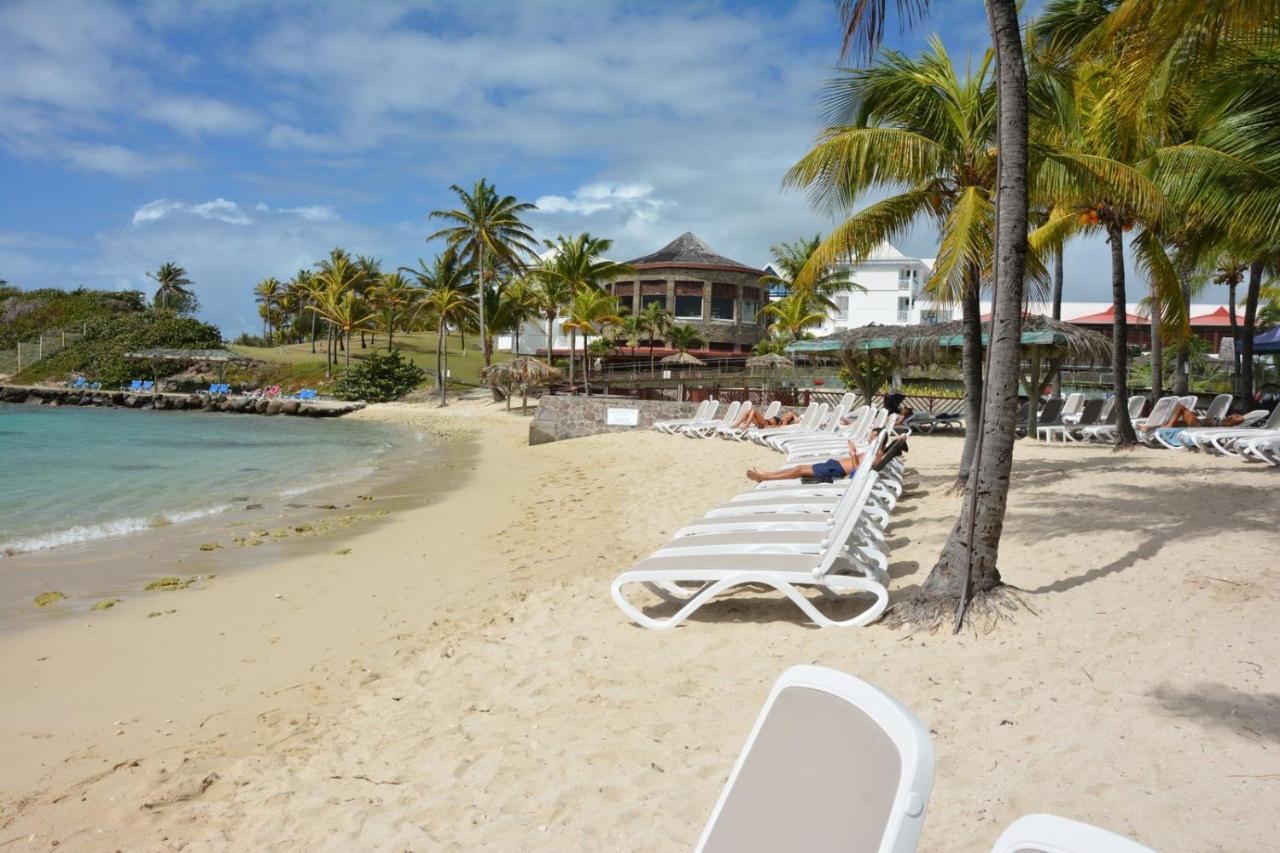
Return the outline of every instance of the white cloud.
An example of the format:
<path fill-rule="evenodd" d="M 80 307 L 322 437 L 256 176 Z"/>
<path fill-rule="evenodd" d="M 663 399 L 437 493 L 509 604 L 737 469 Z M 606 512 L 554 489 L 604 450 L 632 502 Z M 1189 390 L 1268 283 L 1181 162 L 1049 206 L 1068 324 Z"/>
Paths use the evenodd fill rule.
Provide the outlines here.
<path fill-rule="evenodd" d="M 251 110 L 211 98 L 163 96 L 143 105 L 139 110 L 140 115 L 168 126 L 182 133 L 190 135 L 211 134 L 239 134 L 253 130 L 261 125 L 261 119 Z"/>
<path fill-rule="evenodd" d="M 556 195 L 541 196 L 535 202 L 539 213 L 576 213 L 588 216 L 597 212 L 624 207 L 631 208 L 641 206 L 656 208 L 663 206 L 661 201 L 650 197 L 653 191 L 652 187 L 646 184 L 619 184 L 595 183 L 580 187 L 574 193 L 572 198 Z"/>

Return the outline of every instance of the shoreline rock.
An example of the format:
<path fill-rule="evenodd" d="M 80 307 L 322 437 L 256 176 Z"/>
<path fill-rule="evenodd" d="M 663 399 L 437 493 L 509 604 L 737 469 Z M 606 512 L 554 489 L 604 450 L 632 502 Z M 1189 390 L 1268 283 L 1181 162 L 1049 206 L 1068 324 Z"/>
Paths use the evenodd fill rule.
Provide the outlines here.
<path fill-rule="evenodd" d="M 0 403 L 8 403 L 52 406 L 82 406 L 148 409 L 159 411 L 195 411 L 314 417 L 338 417 L 365 408 L 364 402 L 325 401 L 303 401 L 287 399 L 263 399 L 240 396 L 191 394 L 186 392 L 159 392 L 133 393 L 109 390 L 87 391 L 82 389 L 0 384 Z"/>

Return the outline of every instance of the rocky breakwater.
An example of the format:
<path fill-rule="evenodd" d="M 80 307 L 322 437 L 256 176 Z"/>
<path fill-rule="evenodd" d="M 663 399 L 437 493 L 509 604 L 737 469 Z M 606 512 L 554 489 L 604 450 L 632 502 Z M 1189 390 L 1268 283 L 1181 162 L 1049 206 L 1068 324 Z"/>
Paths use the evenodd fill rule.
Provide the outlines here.
<path fill-rule="evenodd" d="M 0 402 L 52 406 L 89 406 L 163 410 L 178 410 L 315 417 L 336 417 L 361 409 L 366 404 L 358 402 L 258 398 L 250 396 L 95 390 L 33 386 L 0 385 Z"/>

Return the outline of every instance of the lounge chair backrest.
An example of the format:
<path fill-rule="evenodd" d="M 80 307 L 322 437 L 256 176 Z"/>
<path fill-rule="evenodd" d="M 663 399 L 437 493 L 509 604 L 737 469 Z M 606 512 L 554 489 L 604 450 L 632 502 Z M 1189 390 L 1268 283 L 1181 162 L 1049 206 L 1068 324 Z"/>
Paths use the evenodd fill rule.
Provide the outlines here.
<path fill-rule="evenodd" d="M 691 418 L 692 421 L 698 421 L 704 419 L 708 415 L 708 411 L 712 404 L 712 400 L 709 398 L 700 403 L 698 407 L 693 414 Z"/>
<path fill-rule="evenodd" d="M 1046 424 L 1057 421 L 1063 410 L 1064 405 L 1064 401 L 1060 398 L 1055 397 L 1048 400 L 1044 405 L 1038 416 L 1038 422 L 1042 424 Z"/>
<path fill-rule="evenodd" d="M 697 845 L 697 853 L 718 853 L 722 851 L 827 850 L 905 853 L 916 848 L 933 782 L 933 747 L 927 728 L 895 699 L 853 676 L 822 667 L 798 666 L 788 669 L 773 686 Z"/>
<path fill-rule="evenodd" d="M 1179 402 L 1180 398 L 1172 396 L 1167 396 L 1159 399 L 1153 407 L 1146 419 L 1146 424 L 1162 424 L 1167 421 L 1170 416 L 1173 412 L 1174 406 Z"/>
<path fill-rule="evenodd" d="M 1077 416 L 1082 412 L 1085 400 L 1084 394 L 1077 392 L 1069 395 L 1066 400 L 1061 410 L 1059 417 Z"/>
<path fill-rule="evenodd" d="M 765 410 L 763 417 L 767 420 L 777 417 L 781 407 L 781 401 L 777 400 L 772 400 Z"/>
<path fill-rule="evenodd" d="M 1272 411 L 1266 422 L 1262 428 L 1266 430 L 1275 430 L 1280 429 L 1280 404 L 1278 404 Z"/>
<path fill-rule="evenodd" d="M 831 412 L 822 424 L 821 431 L 827 433 L 833 433 L 841 427 L 841 423 L 845 416 L 848 410 L 844 404 L 839 404 Z"/>
<path fill-rule="evenodd" d="M 736 422 L 743 404 L 741 401 L 734 401 L 729 404 L 723 417 L 718 419 L 718 422 L 725 424 L 732 424 Z"/>
<path fill-rule="evenodd" d="M 875 413 L 871 423 L 871 429 L 882 429 L 889 418 L 891 413 L 886 409 L 880 408 Z"/>
<path fill-rule="evenodd" d="M 1155 853 L 1151 849 L 1121 836 L 1088 824 L 1047 814 L 1031 814 L 1018 819 L 1003 832 L 992 849 L 992 853 Z"/>
<path fill-rule="evenodd" d="M 1100 423 L 1107 423 L 1109 418 L 1111 418 L 1114 411 L 1116 398 L 1113 394 L 1105 400 L 1100 411 L 1097 422 Z"/>
<path fill-rule="evenodd" d="M 843 406 L 848 411 L 852 410 L 855 406 L 857 398 L 857 394 L 853 392 L 847 392 L 841 399 L 839 405 Z"/>
<path fill-rule="evenodd" d="M 1223 393 L 1216 396 L 1210 404 L 1205 413 L 1205 418 L 1212 423 L 1216 424 L 1220 422 L 1230 409 L 1233 399 L 1232 395 Z"/>
<path fill-rule="evenodd" d="M 1146 404 L 1146 398 L 1140 395 L 1134 395 L 1129 398 L 1128 406 L 1128 410 L 1131 420 L 1140 416 Z"/>
<path fill-rule="evenodd" d="M 853 533 L 870 494 L 871 488 L 877 476 L 871 464 L 862 464 L 855 472 L 847 489 L 854 490 L 858 497 L 858 501 L 852 505 L 849 515 L 832 527 L 831 538 L 834 545 L 825 549 L 821 560 L 813 571 L 815 578 L 822 578 L 833 569 L 843 546 Z M 885 441 L 886 434 L 882 432 L 862 453 L 862 458 L 869 462 L 874 460 Z"/>
<path fill-rule="evenodd" d="M 1081 412 L 1079 421 L 1075 425 L 1076 427 L 1096 424 L 1101 422 L 1102 413 L 1108 403 L 1115 407 L 1111 400 L 1105 401 L 1096 398 L 1085 401 Z"/>

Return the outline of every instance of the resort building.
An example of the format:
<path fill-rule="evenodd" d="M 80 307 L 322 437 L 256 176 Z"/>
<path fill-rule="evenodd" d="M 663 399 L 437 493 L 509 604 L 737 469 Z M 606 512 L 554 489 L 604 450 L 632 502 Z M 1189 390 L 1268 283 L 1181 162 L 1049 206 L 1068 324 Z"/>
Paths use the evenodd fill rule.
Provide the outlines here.
<path fill-rule="evenodd" d="M 754 345 L 766 335 L 767 323 L 756 318 L 769 296 L 760 280 L 767 272 L 720 255 L 689 231 L 655 252 L 625 262 L 636 271 L 605 285 L 609 293 L 618 299 L 622 313 L 638 313 L 653 303 L 661 304 L 674 318 L 674 323 L 694 326 L 705 344 L 689 352 L 703 358 L 750 353 Z M 532 320 L 522 329 L 519 339 L 520 352 L 547 354 L 545 321 Z M 570 339 L 558 319 L 553 323 L 551 347 L 556 355 L 568 355 Z M 624 346 L 617 354 L 648 357 L 650 340 L 641 340 L 635 352 Z M 495 341 L 499 350 L 515 349 L 514 336 L 504 334 Z M 664 340 L 654 340 L 655 354 L 659 356 L 671 353 Z M 580 352 L 585 343 L 579 335 L 576 346 Z"/>
<path fill-rule="evenodd" d="M 933 258 L 910 258 L 888 243 L 884 243 L 859 263 L 842 262 L 836 269 L 852 284 L 848 289 L 837 291 L 831 296 L 837 307 L 814 333 L 820 337 L 844 329 L 872 324 L 899 325 L 937 322 L 950 318 L 934 310 L 921 295 L 921 290 L 932 270 Z"/>

